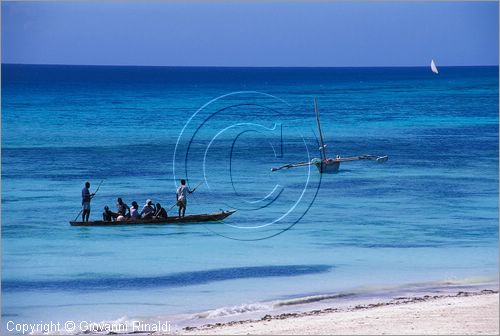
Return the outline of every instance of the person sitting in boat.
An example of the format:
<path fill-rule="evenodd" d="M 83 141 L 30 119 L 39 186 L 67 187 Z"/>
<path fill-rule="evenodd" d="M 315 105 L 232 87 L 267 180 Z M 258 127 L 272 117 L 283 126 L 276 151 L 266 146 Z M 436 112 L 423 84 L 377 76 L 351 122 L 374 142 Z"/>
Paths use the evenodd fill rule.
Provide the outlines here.
<path fill-rule="evenodd" d="M 166 211 L 161 205 L 162 204 L 158 203 L 156 205 L 156 210 L 154 216 L 155 219 L 165 219 L 169 216 L 168 215 Z"/>
<path fill-rule="evenodd" d="M 140 214 L 143 219 L 151 219 L 154 215 L 156 210 L 151 199 L 148 199 L 143 207 L 143 208 Z"/>
<path fill-rule="evenodd" d="M 113 216 L 113 212 L 111 211 L 110 210 L 108 206 L 105 206 L 104 209 L 102 216 L 103 216 L 103 221 L 113 221 L 114 217 L 115 218 L 117 217 Z"/>
<path fill-rule="evenodd" d="M 133 219 L 140 219 L 141 217 L 141 215 L 138 210 L 138 203 L 135 201 L 134 200 L 131 204 L 130 213 L 130 218 Z"/>
<path fill-rule="evenodd" d="M 130 210 L 129 206 L 125 203 L 123 202 L 122 198 L 118 198 L 117 201 L 117 217 L 122 216 L 125 218 L 129 218 L 130 216 Z"/>
<path fill-rule="evenodd" d="M 179 218 L 185 216 L 185 213 L 187 205 L 187 195 L 195 191 L 193 190 L 191 191 L 186 185 L 186 181 L 185 179 L 181 179 L 181 184 L 177 190 L 176 194 L 177 200 L 177 205 L 179 208 Z"/>

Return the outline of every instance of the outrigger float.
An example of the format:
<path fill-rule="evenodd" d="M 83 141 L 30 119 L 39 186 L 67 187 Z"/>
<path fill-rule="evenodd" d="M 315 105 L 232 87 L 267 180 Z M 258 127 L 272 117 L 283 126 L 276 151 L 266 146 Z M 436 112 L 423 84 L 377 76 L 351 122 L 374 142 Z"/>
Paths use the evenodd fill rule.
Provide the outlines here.
<path fill-rule="evenodd" d="M 320 173 L 334 173 L 338 172 L 341 162 L 348 162 L 362 160 L 366 160 L 375 161 L 379 163 L 385 163 L 388 159 L 387 155 L 382 156 L 365 154 L 363 155 L 348 157 L 341 157 L 337 155 L 335 158 L 326 158 L 326 144 L 324 144 L 322 129 L 321 128 L 319 111 L 318 111 L 316 99 L 314 99 L 314 105 L 316 116 L 317 125 L 319 134 L 319 142 L 320 146 L 319 149 L 321 158 L 313 158 L 311 161 L 307 162 L 290 163 L 276 168 L 272 168 L 272 171 L 277 171 L 283 169 L 313 165 L 317 167 Z"/>
<path fill-rule="evenodd" d="M 220 221 L 233 214 L 237 210 L 229 210 L 227 211 L 222 211 L 218 213 L 207 214 L 203 214 L 187 215 L 180 218 L 176 216 L 159 219 L 151 219 L 147 220 L 143 219 L 139 219 L 119 221 L 91 221 L 87 222 L 75 221 L 70 221 L 71 226 L 108 226 L 131 225 L 154 225 L 173 224 L 177 224 L 199 222 L 205 222 Z"/>

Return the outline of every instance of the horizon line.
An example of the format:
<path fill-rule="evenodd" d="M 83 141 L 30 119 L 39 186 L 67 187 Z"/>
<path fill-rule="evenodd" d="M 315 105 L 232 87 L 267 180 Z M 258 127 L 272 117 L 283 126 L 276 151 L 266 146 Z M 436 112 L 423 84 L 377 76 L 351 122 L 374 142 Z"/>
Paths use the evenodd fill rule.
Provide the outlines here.
<path fill-rule="evenodd" d="M 108 67 L 155 67 L 190 68 L 401 68 L 430 67 L 430 65 L 353 65 L 345 66 L 341 65 L 329 66 L 325 65 L 315 66 L 302 65 L 298 66 L 262 65 L 258 66 L 246 65 L 155 65 L 133 64 L 72 64 L 50 63 L 6 63 L 2 62 L 1 65 L 17 65 L 40 66 L 85 66 Z M 468 65 L 438 65 L 439 68 L 454 67 L 498 67 L 498 64 Z"/>

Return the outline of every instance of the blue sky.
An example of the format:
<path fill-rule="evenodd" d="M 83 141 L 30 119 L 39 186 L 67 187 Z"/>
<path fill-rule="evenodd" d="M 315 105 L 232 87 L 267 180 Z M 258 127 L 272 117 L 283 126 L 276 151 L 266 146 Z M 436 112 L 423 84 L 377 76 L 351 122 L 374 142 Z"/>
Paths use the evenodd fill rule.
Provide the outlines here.
<path fill-rule="evenodd" d="M 146 2 L 142 1 L 112 2 L 2 2 L 2 63 L 131 65 L 212 66 L 428 66 L 432 57 L 440 65 L 498 65 L 498 2 L 382 2 L 378 3 L 356 2 L 241 2 L 236 4 L 227 2 Z"/>

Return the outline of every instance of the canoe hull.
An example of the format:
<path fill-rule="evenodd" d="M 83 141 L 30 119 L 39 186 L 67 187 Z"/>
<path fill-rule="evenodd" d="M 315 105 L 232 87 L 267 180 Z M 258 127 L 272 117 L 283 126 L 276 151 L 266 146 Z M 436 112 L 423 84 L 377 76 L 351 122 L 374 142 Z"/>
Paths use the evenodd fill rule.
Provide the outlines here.
<path fill-rule="evenodd" d="M 325 174 L 332 173 L 337 173 L 339 169 L 340 164 L 340 160 L 333 160 L 329 159 L 331 160 L 325 160 L 316 164 L 315 164 L 318 169 L 320 173 L 327 173 Z"/>
<path fill-rule="evenodd" d="M 181 218 L 177 216 L 169 217 L 165 219 L 138 220 L 118 221 L 91 221 L 87 222 L 73 221 L 70 222 L 71 226 L 112 226 L 135 225 L 153 225 L 176 224 L 189 223 L 202 222 L 219 221 L 224 219 L 234 213 L 237 210 L 229 210 L 211 214 L 186 215 L 185 217 Z"/>

